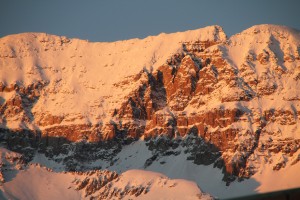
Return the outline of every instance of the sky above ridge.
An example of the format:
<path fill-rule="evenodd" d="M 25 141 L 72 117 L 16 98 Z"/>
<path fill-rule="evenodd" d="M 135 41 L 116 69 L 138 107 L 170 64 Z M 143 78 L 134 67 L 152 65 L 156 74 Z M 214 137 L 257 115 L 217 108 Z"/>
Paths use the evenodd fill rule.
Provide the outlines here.
<path fill-rule="evenodd" d="M 44 32 L 57 35 L 63 35 L 72 38 L 86 39 L 92 41 L 113 41 L 134 38 L 142 38 L 152 35 L 156 35 L 162 32 L 168 33 L 196 29 L 207 26 L 214 25 L 221 25 L 228 36 L 232 35 L 257 24 L 276 24 L 289 26 L 300 30 L 300 0 L 203 0 L 153 0 L 149 1 L 143 0 L 91 0 L 87 1 L 79 0 L 53 0 L 49 1 L 35 0 L 17 1 L 19 0 L 0 0 L 0 37 L 12 34 L 27 32 Z"/>

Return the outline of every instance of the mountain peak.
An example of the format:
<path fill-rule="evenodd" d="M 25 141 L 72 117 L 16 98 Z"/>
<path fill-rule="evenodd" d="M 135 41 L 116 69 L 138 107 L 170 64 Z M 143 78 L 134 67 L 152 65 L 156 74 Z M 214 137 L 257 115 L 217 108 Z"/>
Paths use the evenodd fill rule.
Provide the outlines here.
<path fill-rule="evenodd" d="M 143 169 L 160 171 L 171 177 L 194 178 L 204 189 L 218 196 L 236 194 L 237 188 L 224 186 L 222 180 L 228 184 L 236 179 L 241 180 L 252 177 L 259 182 L 256 191 L 267 188 L 299 187 L 300 123 L 300 44 L 299 31 L 284 26 L 268 25 L 257 25 L 227 39 L 222 27 L 215 26 L 175 33 L 164 33 L 142 39 L 135 39 L 113 42 L 91 42 L 40 33 L 27 33 L 8 36 L 0 39 L 0 143 L 25 155 L 28 162 L 32 159 L 51 165 L 57 163 L 57 169 L 76 171 L 98 168 L 112 170 L 121 173 L 129 169 Z M 99 191 L 100 186 L 104 189 L 112 189 L 111 185 L 102 187 L 103 181 L 101 174 L 94 171 L 80 182 L 76 181 L 78 188 L 86 187 L 86 192 Z M 137 185 L 130 187 L 126 184 L 125 188 L 117 191 L 141 193 L 148 190 Z M 119 177 L 130 177 L 129 183 L 135 182 L 132 178 L 136 171 L 130 171 Z M 116 174 L 104 171 L 105 180 L 116 178 Z M 35 153 L 41 153 L 51 161 L 36 157 L 32 158 Z M 0 185 L 5 175 L 1 178 L 1 147 L 0 150 Z M 180 184 L 171 184 L 168 188 L 178 189 Z M 11 162 L 11 169 L 20 164 Z M 276 184 L 269 180 L 281 180 Z M 154 179 L 146 174 L 146 179 Z M 164 181 L 157 181 L 165 185 Z M 144 177 L 136 177 L 140 180 Z"/>
<path fill-rule="evenodd" d="M 245 30 L 240 33 L 235 34 L 238 35 L 244 35 L 263 34 L 268 35 L 272 34 L 279 35 L 282 37 L 288 37 L 299 38 L 300 36 L 300 31 L 296 29 L 286 26 L 280 25 L 266 24 L 263 24 L 259 25 L 255 25 Z"/>
<path fill-rule="evenodd" d="M 255 25 L 245 30 L 245 31 L 250 30 L 257 29 L 255 30 L 268 31 L 270 32 L 275 31 L 286 31 L 293 32 L 298 31 L 299 33 L 299 30 L 293 28 L 288 26 L 283 25 L 267 24 L 258 24 L 260 25 Z"/>

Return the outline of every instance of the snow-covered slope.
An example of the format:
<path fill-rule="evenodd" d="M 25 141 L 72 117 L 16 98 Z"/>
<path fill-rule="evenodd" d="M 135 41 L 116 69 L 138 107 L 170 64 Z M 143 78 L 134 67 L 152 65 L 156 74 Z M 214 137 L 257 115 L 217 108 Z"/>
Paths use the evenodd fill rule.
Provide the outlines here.
<path fill-rule="evenodd" d="M 146 170 L 158 172 L 175 179 L 187 179 L 195 182 L 200 186 L 203 191 L 207 192 L 215 197 L 224 198 L 231 198 L 244 196 L 257 193 L 262 193 L 300 187 L 300 182 L 299 165 L 288 165 L 283 169 L 276 171 L 273 170 L 273 165 L 267 162 L 261 161 L 266 158 L 262 156 L 256 160 L 260 160 L 260 164 L 256 174 L 249 179 L 246 179 L 242 181 L 234 181 L 228 187 L 222 179 L 223 177 L 222 171 L 212 165 L 198 165 L 190 160 L 188 160 L 189 154 L 180 153 L 179 155 L 172 154 L 167 156 L 159 155 L 155 161 L 150 166 L 146 167 Z M 98 161 L 90 163 L 90 165 L 100 165 L 104 168 L 121 173 L 130 169 L 145 169 L 144 162 L 153 156 L 151 151 L 147 147 L 144 142 L 140 140 L 133 143 L 123 148 L 123 149 L 115 158 L 116 162 L 112 165 L 108 162 Z M 184 152 L 188 148 L 181 147 L 176 149 L 177 153 L 179 151 Z M 279 154 L 272 162 L 276 162 L 281 159 Z"/>
<path fill-rule="evenodd" d="M 9 199 L 36 200 L 41 199 L 45 200 L 60 199 L 118 199 L 188 199 L 199 199 L 208 200 L 213 198 L 211 196 L 201 192 L 197 185 L 193 182 L 184 180 L 172 180 L 161 174 L 157 173 L 139 170 L 130 170 L 120 175 L 106 171 L 93 171 L 82 173 L 61 173 L 53 172 L 47 168 L 36 165 L 31 165 L 27 169 L 23 170 L 16 174 L 7 174 L 10 176 L 10 180 L 0 186 L 0 195 L 1 199 Z"/>
<path fill-rule="evenodd" d="M 30 33 L 8 36 L 0 39 L 0 138 L 4 146 L 22 153 L 27 161 L 49 164 L 54 170 L 81 171 L 89 170 L 93 168 L 115 170 L 120 174 L 130 169 L 145 169 L 163 173 L 172 178 L 184 178 L 195 181 L 207 192 L 220 197 L 230 197 L 234 194 L 246 194 L 300 186 L 299 177 L 294 175 L 299 168 L 300 146 L 300 31 L 288 27 L 273 25 L 256 25 L 227 39 L 221 27 L 213 26 L 192 31 L 154 36 L 111 43 L 90 43 L 86 41 L 38 33 Z M 276 177 L 283 182 L 276 185 L 270 182 L 271 177 Z M 218 185 L 218 189 L 214 189 L 213 185 Z"/>

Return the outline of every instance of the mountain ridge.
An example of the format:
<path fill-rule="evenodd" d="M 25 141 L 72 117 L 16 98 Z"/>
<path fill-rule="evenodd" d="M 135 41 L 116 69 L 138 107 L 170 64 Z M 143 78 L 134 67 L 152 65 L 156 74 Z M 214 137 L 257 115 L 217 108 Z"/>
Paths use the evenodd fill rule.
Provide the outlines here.
<path fill-rule="evenodd" d="M 28 154 L 28 160 L 33 159 L 36 149 L 51 159 L 58 160 L 69 170 L 89 169 L 87 163 L 101 162 L 99 166 L 106 169 L 117 168 L 120 160 L 125 163 L 122 156 L 124 149 L 136 144 L 141 140 L 145 143 L 145 155 L 142 159 L 142 163 L 129 163 L 127 168 L 162 169 L 171 161 L 167 157 L 178 158 L 184 166 L 191 162 L 196 166 L 210 166 L 221 169 L 223 174 L 222 179 L 229 185 L 233 182 L 256 177 L 267 168 L 269 173 L 279 171 L 292 171 L 299 165 L 300 127 L 300 36 L 298 31 L 284 26 L 268 25 L 257 25 L 227 39 L 221 27 L 213 26 L 183 33 L 163 34 L 148 37 L 142 40 L 131 40 L 112 43 L 94 43 L 43 34 L 38 34 L 35 38 L 29 33 L 32 43 L 8 37 L 0 40 L 0 86 L 1 139 L 11 148 Z M 64 155 L 62 160 L 57 158 L 60 154 Z M 126 168 L 121 168 L 119 172 L 123 172 Z M 35 147 L 28 152 L 28 147 Z M 13 45 L 7 44 L 9 40 Z"/>
<path fill-rule="evenodd" d="M 225 35 L 221 36 L 222 37 L 227 37 L 223 29 L 221 26 L 217 25 L 210 25 L 212 26 L 208 26 L 200 28 L 182 31 L 168 33 L 162 32 L 158 34 L 154 35 L 150 35 L 143 38 L 133 38 L 122 40 L 118 40 L 109 42 L 105 41 L 94 41 L 90 43 L 119 43 L 127 41 L 131 41 L 142 40 L 151 39 L 155 37 L 162 36 L 168 36 L 178 34 L 189 34 L 190 32 L 190 36 L 193 33 L 200 32 L 198 31 L 205 28 L 208 31 L 212 31 L 209 29 L 213 29 L 217 32 L 223 32 Z M 12 37 L 16 37 L 24 35 L 32 35 L 30 34 L 37 35 L 41 35 L 45 34 L 51 37 L 58 37 L 67 38 L 73 40 L 80 40 L 89 42 L 87 41 L 90 41 L 86 39 L 74 38 L 70 38 L 66 36 L 53 34 L 49 34 L 45 32 L 22 32 L 24 33 L 19 33 L 7 35 L 0 38 Z"/>

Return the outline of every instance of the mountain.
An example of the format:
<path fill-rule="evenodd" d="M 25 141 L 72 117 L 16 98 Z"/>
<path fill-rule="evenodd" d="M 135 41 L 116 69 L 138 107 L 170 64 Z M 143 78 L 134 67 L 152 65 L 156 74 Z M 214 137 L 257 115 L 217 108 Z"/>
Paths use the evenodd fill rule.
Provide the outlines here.
<path fill-rule="evenodd" d="M 121 174 L 130 169 L 141 169 L 159 172 L 171 178 L 181 178 L 197 182 L 204 191 L 221 198 L 300 186 L 300 178 L 298 174 L 300 155 L 300 31 L 288 27 L 273 25 L 257 25 L 228 38 L 220 26 L 212 26 L 196 30 L 148 37 L 144 39 L 135 39 L 110 43 L 101 42 L 97 43 L 40 33 L 27 33 L 7 36 L 0 39 L 0 110 L 1 124 L 0 137 L 3 148 L 20 153 L 25 168 L 30 163 L 39 163 L 59 172 L 65 171 L 70 174 L 77 170 L 86 173 L 90 170 L 111 170 Z M 277 178 L 281 181 L 275 184 L 271 179 Z"/>

